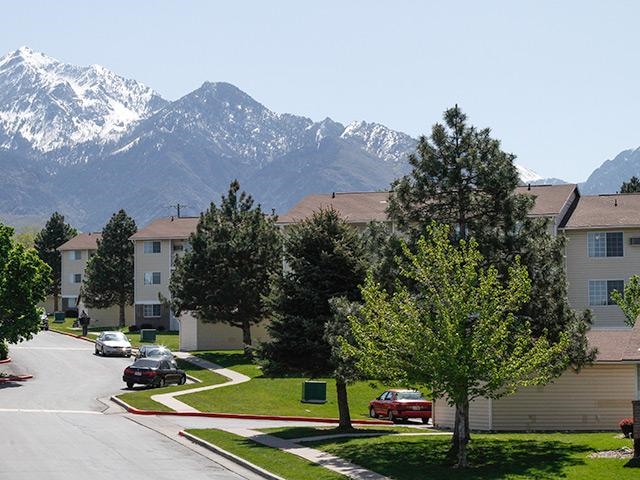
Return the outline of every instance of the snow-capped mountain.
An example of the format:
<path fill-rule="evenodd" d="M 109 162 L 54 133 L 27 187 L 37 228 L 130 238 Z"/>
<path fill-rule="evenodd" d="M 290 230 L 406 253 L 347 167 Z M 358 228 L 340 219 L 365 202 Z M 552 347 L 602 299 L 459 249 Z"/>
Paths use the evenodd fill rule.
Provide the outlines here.
<path fill-rule="evenodd" d="M 64 149 L 75 149 L 78 145 L 90 142 L 100 145 L 117 140 L 131 129 L 132 125 L 163 107 L 167 102 L 149 88 L 133 80 L 127 80 L 100 66 L 78 67 L 62 63 L 41 53 L 35 52 L 27 47 L 23 47 L 0 58 L 0 126 L 4 133 L 0 147 L 7 149 L 21 148 L 25 142 L 35 151 L 46 153 Z M 70 161 L 69 155 L 60 155 L 55 159 L 63 163 Z"/>
<path fill-rule="evenodd" d="M 0 164 L 7 174 L 0 176 L 0 217 L 6 219 L 26 216 L 31 224 L 41 224 L 54 211 L 58 211 L 80 230 L 100 230 L 114 211 L 124 208 L 141 226 L 158 217 L 174 213 L 170 205 L 182 204 L 185 215 L 197 215 L 227 191 L 230 182 L 235 179 L 268 211 L 284 212 L 306 194 L 336 191 L 366 191 L 387 189 L 393 180 L 410 171 L 406 156 L 415 150 L 417 140 L 379 124 L 360 121 L 345 126 L 328 118 L 318 122 L 302 116 L 273 112 L 231 84 L 206 82 L 198 89 L 173 102 L 167 102 L 149 88 L 133 80 L 125 79 L 100 66 L 80 67 L 68 65 L 24 47 L 0 58 Z M 539 176 L 521 167 L 523 182 Z"/>

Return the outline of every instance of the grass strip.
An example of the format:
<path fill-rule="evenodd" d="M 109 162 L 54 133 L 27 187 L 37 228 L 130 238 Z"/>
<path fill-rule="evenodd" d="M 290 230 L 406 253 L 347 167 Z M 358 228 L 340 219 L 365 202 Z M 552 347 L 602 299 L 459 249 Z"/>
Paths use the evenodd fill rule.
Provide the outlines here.
<path fill-rule="evenodd" d="M 142 410 L 153 410 L 169 412 L 173 410 L 166 406 L 152 400 L 150 396 L 158 394 L 185 390 L 223 383 L 229 380 L 226 377 L 181 359 L 177 359 L 178 366 L 182 369 L 189 375 L 199 379 L 202 383 L 193 384 L 189 384 L 159 388 L 136 387 L 135 391 L 130 392 L 119 395 L 117 397 L 133 407 Z"/>
<path fill-rule="evenodd" d="M 257 443 L 252 440 L 224 431 L 212 429 L 189 429 L 187 432 L 217 446 L 262 468 L 272 473 L 288 480 L 345 480 L 347 477 L 327 469 L 319 465 L 292 454 Z"/>

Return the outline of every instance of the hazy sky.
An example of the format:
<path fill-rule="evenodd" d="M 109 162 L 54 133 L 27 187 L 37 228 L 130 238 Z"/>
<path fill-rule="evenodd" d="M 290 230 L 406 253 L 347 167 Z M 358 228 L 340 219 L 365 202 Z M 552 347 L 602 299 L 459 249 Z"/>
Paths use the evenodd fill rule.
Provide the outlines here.
<path fill-rule="evenodd" d="M 317 121 L 327 117 L 343 123 L 359 120 L 379 123 L 415 136 L 428 133 L 432 124 L 441 120 L 443 110 L 457 103 L 476 127 L 490 127 L 505 149 L 517 155 L 517 162 L 547 177 L 557 177 L 569 181 L 584 181 L 593 170 L 624 149 L 640 147 L 640 61 L 640 1 L 492 1 L 330 0 L 318 1 L 110 0 L 42 0 L 3 1 L 0 56 L 25 45 L 72 65 L 100 64 L 121 75 L 144 83 L 172 101 L 199 87 L 205 81 L 229 81 L 275 112 L 299 114 Z"/>

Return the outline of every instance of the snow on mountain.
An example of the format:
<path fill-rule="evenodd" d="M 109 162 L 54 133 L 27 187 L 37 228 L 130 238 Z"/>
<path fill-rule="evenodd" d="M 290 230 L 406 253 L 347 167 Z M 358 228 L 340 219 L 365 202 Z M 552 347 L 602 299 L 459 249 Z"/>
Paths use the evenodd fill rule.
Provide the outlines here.
<path fill-rule="evenodd" d="M 535 172 L 521 165 L 516 164 L 517 171 L 519 176 L 522 183 L 531 183 L 542 180 L 544 178 Z"/>
<path fill-rule="evenodd" d="M 414 152 L 417 141 L 404 133 L 392 130 L 382 125 L 375 123 L 369 123 L 362 121 L 356 121 L 348 124 L 341 136 L 344 139 L 352 139 L 362 143 L 364 149 L 373 156 L 381 158 L 384 162 L 392 162 L 405 161 L 408 153 Z"/>
<path fill-rule="evenodd" d="M 167 104 L 156 92 L 138 82 L 125 79 L 100 66 L 78 67 L 62 63 L 41 53 L 35 52 L 27 47 L 23 47 L 0 58 L 0 125 L 4 139 L 0 147 L 7 149 L 15 148 L 22 141 L 27 141 L 34 150 L 47 152 L 88 142 L 103 144 L 119 139 L 135 123 L 147 117 Z"/>

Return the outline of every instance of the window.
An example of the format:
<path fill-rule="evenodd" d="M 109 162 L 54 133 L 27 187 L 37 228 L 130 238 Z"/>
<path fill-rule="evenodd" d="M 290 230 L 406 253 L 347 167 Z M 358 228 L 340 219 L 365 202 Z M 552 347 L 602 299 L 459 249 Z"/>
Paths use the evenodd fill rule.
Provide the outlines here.
<path fill-rule="evenodd" d="M 144 254 L 160 253 L 161 251 L 161 242 L 159 241 L 145 241 L 144 244 Z"/>
<path fill-rule="evenodd" d="M 624 280 L 589 280 L 589 305 L 593 306 L 614 305 L 611 295 L 612 291 L 616 290 L 622 294 L 624 293 Z"/>
<path fill-rule="evenodd" d="M 161 305 L 159 304 L 153 304 L 151 305 L 143 305 L 143 315 L 145 318 L 154 317 L 160 317 L 161 315 Z"/>
<path fill-rule="evenodd" d="M 71 283 L 78 284 L 82 282 L 82 274 L 80 273 L 73 273 L 75 274 L 71 274 Z"/>
<path fill-rule="evenodd" d="M 589 257 L 623 257 L 623 232 L 588 232 L 588 253 Z"/>
<path fill-rule="evenodd" d="M 160 272 L 145 272 L 144 275 L 144 285 L 157 285 L 161 283 L 161 276 Z"/>
<path fill-rule="evenodd" d="M 69 251 L 69 256 L 70 260 L 81 260 L 82 256 L 82 254 L 81 250 L 73 250 Z"/>

